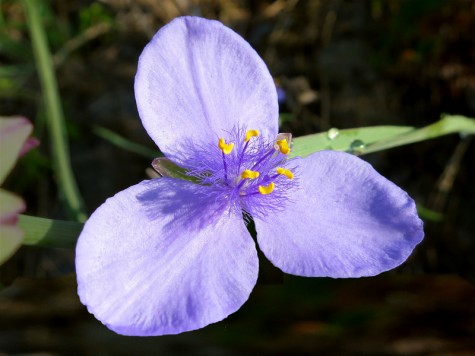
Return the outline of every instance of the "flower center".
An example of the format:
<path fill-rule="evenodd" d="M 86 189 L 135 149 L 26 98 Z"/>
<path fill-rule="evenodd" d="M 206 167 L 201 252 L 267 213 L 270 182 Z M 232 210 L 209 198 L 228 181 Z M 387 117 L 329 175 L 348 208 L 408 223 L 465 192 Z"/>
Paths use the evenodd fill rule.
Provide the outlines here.
<path fill-rule="evenodd" d="M 188 170 L 188 175 L 195 177 L 200 184 L 213 187 L 212 191 L 217 192 L 217 199 L 228 202 L 237 210 L 241 209 L 252 216 L 265 215 L 276 209 L 280 210 L 285 208 L 285 203 L 291 195 L 291 191 L 298 185 L 298 173 L 288 156 L 291 150 L 291 134 L 281 133 L 271 142 L 265 140 L 260 134 L 258 130 L 250 130 L 234 129 L 228 136 L 219 138 L 217 143 L 196 150 L 196 156 L 191 161 Z"/>
<path fill-rule="evenodd" d="M 280 167 L 279 164 L 284 163 L 287 159 L 286 155 L 290 154 L 290 138 L 289 134 L 280 134 L 272 147 L 262 147 L 262 142 L 255 142 L 255 138 L 259 136 L 258 130 L 248 130 L 243 138 L 243 145 L 237 145 L 237 151 L 234 156 L 230 156 L 233 152 L 234 142 L 226 143 L 225 138 L 220 138 L 218 142 L 218 148 L 222 151 L 222 156 L 224 176 L 224 183 L 229 186 L 234 186 L 240 197 L 257 194 L 266 195 L 272 194 L 276 186 L 276 181 L 279 176 L 283 176 L 287 179 L 293 180 L 294 175 L 290 169 Z M 234 161 L 238 158 L 237 162 Z"/>

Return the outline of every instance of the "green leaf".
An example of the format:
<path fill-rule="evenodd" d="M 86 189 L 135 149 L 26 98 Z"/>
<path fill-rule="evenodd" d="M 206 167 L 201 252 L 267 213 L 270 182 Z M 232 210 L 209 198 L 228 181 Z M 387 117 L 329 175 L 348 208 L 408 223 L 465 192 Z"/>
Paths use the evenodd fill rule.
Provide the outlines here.
<path fill-rule="evenodd" d="M 294 146 L 291 155 L 304 157 L 314 152 L 322 150 L 332 150 L 343 151 L 360 155 L 370 153 L 439 137 L 444 135 L 456 133 L 463 134 L 475 134 L 475 120 L 467 117 L 454 115 L 456 116 L 443 116 L 441 120 L 422 128 L 417 128 L 406 126 L 379 126 L 340 130 L 332 129 L 326 132 L 295 138 L 293 141 Z"/>
<path fill-rule="evenodd" d="M 363 150 L 363 154 L 370 153 L 387 149 L 413 143 L 431 139 L 454 133 L 458 133 L 464 135 L 475 134 L 475 119 L 468 118 L 463 116 L 443 116 L 442 119 L 432 124 L 422 128 L 413 130 L 402 135 L 397 136 L 385 141 L 383 140 L 372 145 L 369 145 Z"/>
<path fill-rule="evenodd" d="M 32 132 L 33 128 L 32 124 L 26 119 L 22 117 L 14 117 L 8 118 L 4 117 L 0 117 L 0 150 L 1 154 L 0 175 L 0 185 L 4 181 L 8 174 L 13 168 L 20 154 L 22 148 L 25 142 Z"/>
<path fill-rule="evenodd" d="M 70 221 L 54 220 L 24 215 L 20 215 L 18 225 L 24 230 L 25 234 L 23 244 L 28 245 L 34 245 L 51 247 L 74 248 L 78 237 L 83 228 L 83 224 Z"/>
<path fill-rule="evenodd" d="M 352 144 L 362 142 L 366 145 L 386 140 L 394 137 L 414 130 L 414 128 L 409 126 L 376 126 L 368 127 L 338 130 L 334 128 L 326 132 L 299 137 L 293 139 L 293 148 L 290 156 L 299 156 L 304 157 L 317 151 L 325 150 L 350 151 Z"/>

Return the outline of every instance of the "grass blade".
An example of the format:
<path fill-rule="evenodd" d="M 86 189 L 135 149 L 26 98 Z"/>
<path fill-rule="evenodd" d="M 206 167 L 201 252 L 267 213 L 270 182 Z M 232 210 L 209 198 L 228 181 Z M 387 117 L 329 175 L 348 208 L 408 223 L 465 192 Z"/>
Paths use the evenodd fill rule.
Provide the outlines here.
<path fill-rule="evenodd" d="M 53 69 L 53 65 L 44 30 L 41 22 L 40 13 L 40 8 L 43 2 L 39 0 L 23 0 L 28 22 L 32 44 L 46 109 L 47 123 L 52 147 L 54 167 L 60 190 L 60 195 L 74 219 L 78 221 L 85 221 L 87 217 L 82 199 L 79 192 L 71 167 L 69 156 L 69 148 L 66 135 L 63 112 L 58 91 L 56 78 Z"/>

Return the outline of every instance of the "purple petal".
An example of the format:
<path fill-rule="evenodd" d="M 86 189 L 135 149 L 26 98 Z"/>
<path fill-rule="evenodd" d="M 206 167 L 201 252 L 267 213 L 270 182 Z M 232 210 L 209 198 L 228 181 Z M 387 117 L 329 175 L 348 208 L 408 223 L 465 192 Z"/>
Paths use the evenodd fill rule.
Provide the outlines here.
<path fill-rule="evenodd" d="M 149 181 L 144 181 L 121 192 L 109 199 L 89 218 L 79 239 L 76 251 L 76 266 L 78 282 L 78 292 L 82 301 L 95 316 L 111 329 L 121 334 L 147 336 L 179 333 L 200 328 L 223 319 L 240 308 L 247 299 L 257 279 L 258 265 L 256 249 L 241 217 L 228 214 L 223 206 L 216 205 L 206 188 L 191 183 L 170 178 L 162 178 Z"/>
<path fill-rule="evenodd" d="M 354 156 L 345 153 L 329 151 L 322 151 L 297 161 L 299 182 L 299 189 L 285 209 L 264 220 L 255 220 L 259 246 L 272 263 L 287 273 L 304 276 L 352 277 L 371 276 L 396 267 L 405 261 L 423 237 L 423 223 L 418 217 L 414 201 L 401 189 L 378 173 L 366 162 Z"/>
<path fill-rule="evenodd" d="M 208 20 L 196 17 L 181 17 L 174 20 L 160 30 L 146 47 L 141 55 L 135 80 L 135 93 L 138 109 L 144 126 L 150 136 L 165 154 L 171 158 L 176 154 L 187 154 L 179 149 L 184 141 L 200 144 L 213 140 L 236 127 L 260 130 L 265 137 L 275 137 L 278 130 L 278 105 L 275 84 L 265 64 L 247 42 L 237 34 L 217 21 Z"/>
<path fill-rule="evenodd" d="M 31 137 L 29 137 L 24 143 L 20 151 L 19 156 L 21 157 L 23 156 L 31 150 L 39 146 L 40 142 L 37 138 Z"/>

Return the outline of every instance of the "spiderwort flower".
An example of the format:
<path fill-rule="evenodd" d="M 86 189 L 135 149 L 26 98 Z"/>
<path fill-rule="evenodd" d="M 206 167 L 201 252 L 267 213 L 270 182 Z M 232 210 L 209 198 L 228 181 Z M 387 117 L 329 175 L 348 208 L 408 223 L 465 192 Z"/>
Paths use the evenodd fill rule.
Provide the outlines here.
<path fill-rule="evenodd" d="M 289 159 L 290 135 L 278 134 L 278 106 L 275 86 L 266 66 L 249 44 L 235 33 L 218 22 L 194 17 L 183 17 L 174 20 L 158 32 L 144 50 L 140 58 L 135 83 L 136 100 L 142 122 L 148 133 L 168 158 L 187 170 L 190 181 L 167 177 L 143 181 L 111 197 L 92 214 L 79 238 L 76 251 L 76 262 L 79 296 L 90 312 L 111 329 L 123 335 L 154 335 L 173 334 L 200 328 L 223 319 L 240 308 L 247 299 L 257 280 L 258 262 L 255 244 L 246 227 L 246 219 L 254 219 L 259 246 L 272 263 L 287 273 L 303 276 L 350 277 L 373 276 L 403 263 L 423 237 L 422 223 L 417 215 L 414 202 L 405 192 L 379 174 L 367 163 L 349 154 L 329 151 L 315 153 L 305 158 Z"/>

